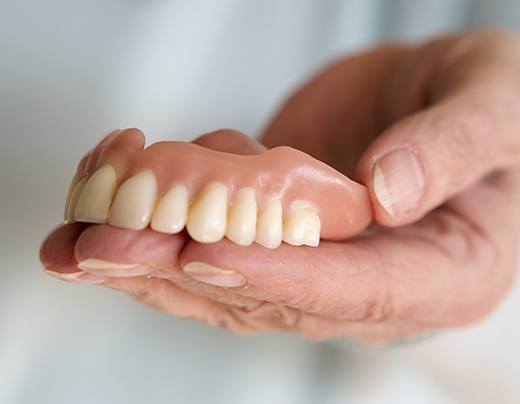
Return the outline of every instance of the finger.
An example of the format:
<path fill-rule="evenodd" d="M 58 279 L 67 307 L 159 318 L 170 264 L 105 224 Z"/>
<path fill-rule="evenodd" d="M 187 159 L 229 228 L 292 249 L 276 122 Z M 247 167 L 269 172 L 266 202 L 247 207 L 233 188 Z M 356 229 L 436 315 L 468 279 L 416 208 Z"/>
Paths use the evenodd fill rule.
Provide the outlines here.
<path fill-rule="evenodd" d="M 74 247 L 74 255 L 78 268 L 87 273 L 103 277 L 107 279 L 116 278 L 120 279 L 139 277 L 139 279 L 157 278 L 166 279 L 175 283 L 184 289 L 222 303 L 230 304 L 249 309 L 255 306 L 259 303 L 250 298 L 236 295 L 228 290 L 200 283 L 180 270 L 178 259 L 183 248 L 190 243 L 196 243 L 189 240 L 189 236 L 185 232 L 171 235 L 155 232 L 148 229 L 137 231 L 115 228 L 108 225 L 94 225 L 85 230 L 79 237 Z M 109 283 L 115 288 L 122 283 L 114 282 Z"/>
<path fill-rule="evenodd" d="M 237 334 L 244 335 L 256 334 L 268 328 L 260 322 L 244 321 L 231 309 L 226 305 L 204 296 L 192 293 L 180 287 L 170 280 L 141 277 L 133 277 L 131 278 L 108 278 L 103 285 L 126 293 L 141 303 L 163 312 L 183 318 L 200 321 L 209 325 L 225 328 Z"/>
<path fill-rule="evenodd" d="M 77 269 L 77 260 L 73 252 L 78 239 L 86 226 L 82 224 L 59 226 L 43 243 L 40 252 L 40 259 L 47 273 L 69 282 L 92 283 L 101 283 L 105 286 L 128 294 L 143 304 L 183 318 L 194 319 L 216 326 L 224 327 L 238 334 L 250 334 L 268 330 L 300 330 L 311 339 L 322 339 L 347 335 L 367 341 L 375 341 L 377 336 L 389 336 L 388 332 L 376 331 L 354 324 L 349 325 L 344 323 L 309 315 L 301 315 L 293 310 L 279 306 L 264 304 L 252 299 L 246 300 L 229 292 L 225 297 L 219 292 L 219 288 L 205 287 L 198 283 L 190 282 L 190 278 L 182 279 L 183 274 L 179 272 L 172 278 L 177 280 L 182 287 L 169 280 L 146 277 L 109 277 L 96 275 Z M 120 262 L 131 262 L 133 256 L 138 255 L 134 249 L 140 249 L 150 243 L 129 241 L 131 231 L 121 230 L 121 234 L 108 234 L 112 230 L 107 226 L 92 226 L 91 230 L 87 232 L 78 250 L 80 255 L 97 256 L 96 251 L 101 252 L 103 258 Z M 125 249 L 114 248 L 102 252 L 107 236 L 113 241 L 121 237 L 127 241 Z M 158 257 L 147 255 L 154 262 L 149 262 L 148 266 L 157 265 L 169 267 L 174 257 L 163 257 L 162 263 L 158 263 Z M 139 237 L 154 237 L 149 233 L 139 232 Z"/>
<path fill-rule="evenodd" d="M 317 248 L 299 248 L 283 245 L 274 251 L 268 251 L 259 246 L 252 246 L 245 249 L 225 241 L 210 245 L 188 245 L 182 252 L 180 263 L 186 273 L 204 283 L 226 285 L 224 278 L 233 278 L 227 283 L 232 286 L 236 279 L 242 279 L 242 284 L 232 288 L 237 294 L 294 308 L 309 313 L 350 322 L 389 323 L 395 328 L 396 323 L 402 322 L 416 330 L 465 324 L 476 320 L 492 309 L 510 286 L 514 274 L 513 245 L 502 246 L 493 236 L 493 232 L 484 226 L 490 222 L 501 223 L 512 213 L 511 206 L 503 196 L 472 188 L 473 204 L 467 208 L 474 211 L 479 203 L 493 211 L 480 222 L 472 222 L 449 209 L 437 210 L 417 224 L 397 229 L 374 229 L 364 236 L 340 243 L 324 242 Z"/>
<path fill-rule="evenodd" d="M 251 155 L 260 154 L 267 150 L 267 148 L 257 141 L 242 133 L 234 130 L 222 129 L 201 136 L 192 141 L 194 143 L 213 150 L 244 155 Z"/>
<path fill-rule="evenodd" d="M 74 256 L 77 262 L 78 268 L 90 273 L 104 276 L 119 277 L 129 277 L 143 275 L 152 275 L 156 277 L 174 277 L 178 266 L 178 257 L 181 250 L 189 238 L 185 232 L 178 234 L 169 234 L 156 232 L 148 228 L 140 231 L 117 228 L 104 224 L 90 226 L 84 230 L 78 238 L 74 246 Z"/>
<path fill-rule="evenodd" d="M 519 122 L 517 118 L 520 110 L 515 89 L 520 83 L 517 73 L 520 63 L 520 46 L 516 41 L 495 39 L 488 45 L 473 46 L 471 42 L 465 43 L 462 51 L 460 41 L 454 42 L 459 48 L 448 47 L 439 59 L 456 59 L 452 63 L 433 72 L 425 91 L 432 101 L 433 105 L 398 122 L 380 135 L 363 156 L 358 166 L 358 176 L 369 188 L 373 202 L 376 220 L 383 225 L 396 226 L 413 222 L 492 171 L 501 169 L 517 162 L 520 151 Z"/>
<path fill-rule="evenodd" d="M 422 324 L 416 324 L 408 322 L 377 322 L 349 321 L 340 321 L 325 317 L 307 313 L 303 313 L 296 325 L 296 329 L 308 338 L 319 341 L 328 340 L 335 338 L 340 338 L 344 341 L 347 337 L 370 345 L 380 346 L 401 340 L 414 340 L 431 334 L 430 328 Z"/>
<path fill-rule="evenodd" d="M 103 282 L 104 278 L 96 275 L 90 274 L 82 270 L 77 267 L 77 261 L 74 255 L 74 247 L 78 239 L 86 226 L 85 224 L 71 224 L 60 226 L 48 235 L 42 244 L 39 253 L 39 258 L 46 272 L 50 275 L 69 282 L 74 282 L 98 284 Z"/>
<path fill-rule="evenodd" d="M 268 125 L 260 140 L 269 147 L 287 145 L 305 152 L 337 169 L 348 176 L 353 176 L 356 163 L 372 138 L 380 132 L 384 124 L 383 113 L 381 106 L 385 105 L 390 86 L 394 83 L 390 80 L 401 60 L 410 51 L 406 47 L 393 44 L 383 46 L 345 58 L 325 68 L 292 95 L 286 102 Z M 392 107 L 403 109 L 408 98 L 403 96 L 392 100 Z M 400 81 L 400 89 L 406 85 Z"/>

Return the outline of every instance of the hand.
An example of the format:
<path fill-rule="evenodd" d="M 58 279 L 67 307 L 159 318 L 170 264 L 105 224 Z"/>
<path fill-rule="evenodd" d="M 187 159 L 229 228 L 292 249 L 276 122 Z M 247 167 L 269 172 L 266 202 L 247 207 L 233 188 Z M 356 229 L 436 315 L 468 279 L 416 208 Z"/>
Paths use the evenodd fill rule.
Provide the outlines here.
<path fill-rule="evenodd" d="M 467 324 L 483 317 L 497 304 L 512 284 L 520 223 L 518 208 L 520 201 L 520 42 L 509 34 L 494 32 L 477 32 L 437 39 L 423 46 L 386 45 L 340 61 L 320 73 L 288 100 L 261 138 L 265 146 L 289 145 L 307 152 L 368 186 L 377 223 L 358 237 L 340 242 L 322 241 L 318 248 L 294 247 L 285 244 L 273 251 L 254 245 L 245 249 L 224 240 L 215 244 L 197 244 L 182 236 L 159 235 L 149 231 L 133 232 L 101 226 L 62 228 L 50 242 L 70 252 L 69 260 L 112 255 L 160 269 L 172 277 L 168 281 L 157 277 L 103 278 L 104 285 L 124 291 L 162 310 L 246 333 L 273 329 L 294 330 L 316 339 L 347 336 L 368 342 L 386 342 L 435 330 Z M 204 146 L 241 153 L 259 147 L 242 139 L 238 144 L 217 134 L 200 139 Z M 114 242 L 108 247 L 102 242 L 108 238 Z"/>

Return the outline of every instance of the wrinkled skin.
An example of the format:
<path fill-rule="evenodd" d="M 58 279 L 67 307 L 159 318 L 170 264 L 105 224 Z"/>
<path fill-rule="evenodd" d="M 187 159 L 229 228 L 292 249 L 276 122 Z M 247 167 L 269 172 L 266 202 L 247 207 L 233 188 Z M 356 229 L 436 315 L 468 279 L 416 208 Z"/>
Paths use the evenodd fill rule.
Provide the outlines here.
<path fill-rule="evenodd" d="M 475 322 L 491 311 L 513 284 L 520 223 L 520 74 L 520 42 L 509 33 L 485 31 L 441 38 L 416 48 L 392 43 L 340 61 L 325 69 L 290 97 L 260 138 L 265 146 L 289 145 L 309 153 L 370 187 L 376 223 L 367 231 L 354 238 L 339 242 L 322 241 L 318 248 L 294 247 L 284 244 L 273 252 L 257 245 L 243 248 L 225 240 L 214 244 L 198 244 L 184 235 L 163 235 L 147 230 L 136 232 L 106 226 L 67 225 L 57 230 L 41 251 L 61 250 L 60 258 L 47 259 L 48 268 L 59 273 L 62 262 L 72 265 L 78 260 L 109 255 L 123 262 L 139 262 L 154 269 L 150 277 L 103 277 L 87 274 L 75 281 L 96 281 L 107 287 L 126 292 L 143 303 L 175 315 L 191 318 L 246 334 L 272 330 L 297 331 L 312 339 L 348 337 L 371 343 L 381 343 Z M 372 167 L 377 158 L 402 144 L 414 150 L 426 175 L 424 193 L 415 207 L 401 215 L 391 216 L 381 206 L 373 191 Z M 182 267 L 193 260 L 240 272 L 247 280 L 245 287 L 225 288 L 201 283 L 182 272 Z M 245 154 L 259 149 L 259 145 L 234 132 L 218 131 L 196 140 L 205 147 Z M 171 279 L 159 279 L 159 273 Z"/>

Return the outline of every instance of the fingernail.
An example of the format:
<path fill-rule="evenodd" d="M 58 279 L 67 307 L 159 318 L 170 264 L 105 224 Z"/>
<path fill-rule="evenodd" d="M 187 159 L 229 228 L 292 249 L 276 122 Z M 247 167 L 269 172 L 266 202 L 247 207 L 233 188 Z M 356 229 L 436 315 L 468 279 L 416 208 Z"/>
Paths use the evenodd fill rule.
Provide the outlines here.
<path fill-rule="evenodd" d="M 148 274 L 151 272 L 151 268 L 147 266 L 136 263 L 129 264 L 123 263 L 119 263 L 98 259 L 90 258 L 82 261 L 77 264 L 77 267 L 82 270 L 92 273 L 100 275 L 115 277 L 127 277 L 140 276 Z"/>
<path fill-rule="evenodd" d="M 422 196 L 424 188 L 424 177 L 422 168 L 417 158 L 410 150 L 402 148 L 393 151 L 380 158 L 375 164 L 373 170 L 373 191 L 378 201 L 388 214 L 394 218 L 403 216 L 415 208 Z"/>
<path fill-rule="evenodd" d="M 201 282 L 217 286 L 226 287 L 237 287 L 242 286 L 246 283 L 246 279 L 240 274 L 232 270 L 225 270 L 203 262 L 192 262 L 183 267 L 183 271 L 195 279 Z"/>
<path fill-rule="evenodd" d="M 56 277 L 65 280 L 72 280 L 77 279 L 82 276 L 85 272 L 81 270 L 79 270 L 75 272 L 62 273 L 47 267 L 43 267 L 43 270 L 48 274 L 54 277 Z"/>
<path fill-rule="evenodd" d="M 47 267 L 43 267 L 44 271 L 48 274 L 56 278 L 69 282 L 77 283 L 96 284 L 100 284 L 104 282 L 106 278 L 91 274 L 90 274 L 82 270 L 79 270 L 75 272 L 70 272 L 66 273 L 55 270 Z"/>

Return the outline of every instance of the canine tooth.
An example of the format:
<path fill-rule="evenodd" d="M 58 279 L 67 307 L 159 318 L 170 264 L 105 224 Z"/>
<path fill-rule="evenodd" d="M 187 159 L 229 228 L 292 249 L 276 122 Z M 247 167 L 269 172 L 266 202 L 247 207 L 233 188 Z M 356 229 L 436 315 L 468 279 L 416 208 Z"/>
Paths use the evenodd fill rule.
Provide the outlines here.
<path fill-rule="evenodd" d="M 113 226 L 118 227 L 135 230 L 142 230 L 148 226 L 154 207 L 156 201 L 157 185 L 155 177 L 151 170 L 145 170 L 127 179 L 119 188 L 117 192 L 108 217 L 108 223 Z"/>
<path fill-rule="evenodd" d="M 314 209 L 304 202 L 299 201 L 295 201 L 291 206 L 288 214 L 284 222 L 283 229 L 283 241 L 289 244 L 297 246 L 305 245 L 316 246 L 319 244 L 320 234 L 320 221 Z"/>
<path fill-rule="evenodd" d="M 65 219 L 65 223 L 74 223 L 75 221 L 74 215 L 78 200 L 86 183 L 88 178 L 84 178 L 78 182 L 74 187 L 71 193 L 69 202 L 67 208 L 66 218 Z"/>
<path fill-rule="evenodd" d="M 235 200 L 230 210 L 228 218 L 228 226 L 226 234 L 227 238 L 239 245 L 248 246 L 254 241 L 256 232 L 257 210 L 255 191 L 253 188 L 242 188 L 237 192 Z"/>
<path fill-rule="evenodd" d="M 271 198 L 266 203 L 264 207 L 260 212 L 258 218 L 256 236 L 256 242 L 265 247 L 272 249 L 276 248 L 280 245 L 282 238 L 282 205 L 280 199 L 276 198 Z"/>
<path fill-rule="evenodd" d="M 86 182 L 77 202 L 74 215 L 76 221 L 95 223 L 105 223 L 107 218 L 109 208 L 117 186 L 117 176 L 113 166 L 106 164 L 97 170 Z"/>
<path fill-rule="evenodd" d="M 154 212 L 151 224 L 152 229 L 159 232 L 168 233 L 177 233 L 181 231 L 186 224 L 188 214 L 189 196 L 188 190 L 186 186 L 182 184 L 176 184 L 159 200 Z"/>
<path fill-rule="evenodd" d="M 198 196 L 188 215 L 187 226 L 188 232 L 193 239 L 202 243 L 209 243 L 219 241 L 225 234 L 226 230 L 227 214 L 228 192 L 227 188 L 224 184 L 216 182 L 210 182 Z"/>
<path fill-rule="evenodd" d="M 70 205 L 71 197 L 72 199 L 72 194 L 76 186 L 79 181 L 79 176 L 77 172 L 76 172 L 73 177 L 68 188 L 68 190 L 65 203 L 64 212 L 64 222 L 67 223 L 69 222 L 69 218 L 68 214 Z"/>

